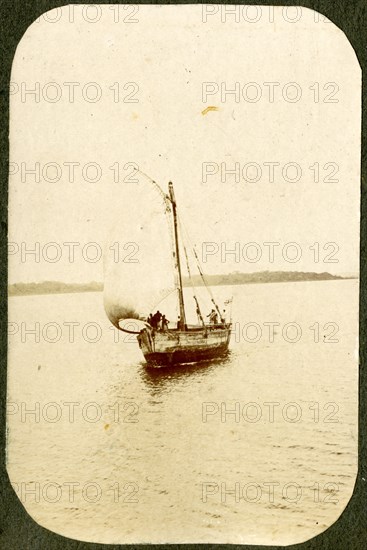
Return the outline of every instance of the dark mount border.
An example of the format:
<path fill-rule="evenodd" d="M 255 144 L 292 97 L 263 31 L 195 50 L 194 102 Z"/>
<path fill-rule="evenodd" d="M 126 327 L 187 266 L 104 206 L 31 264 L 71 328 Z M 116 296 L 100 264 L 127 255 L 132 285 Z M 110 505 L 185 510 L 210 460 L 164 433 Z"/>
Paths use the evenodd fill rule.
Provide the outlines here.
<path fill-rule="evenodd" d="M 1 187 L 0 200 L 1 224 L 0 263 L 1 318 L 0 416 L 1 428 L 0 499 L 0 547 L 5 550 L 23 549 L 28 550 L 76 550 L 85 549 L 90 550 L 147 548 L 151 550 L 160 549 L 162 545 L 108 545 L 79 542 L 53 533 L 34 522 L 24 509 L 10 485 L 5 467 L 5 418 L 7 358 L 7 212 L 8 188 L 8 152 L 9 106 L 8 89 L 12 63 L 16 47 L 29 25 L 44 12 L 69 3 L 79 4 L 201 4 L 205 2 L 184 1 L 172 2 L 163 0 L 159 2 L 138 0 L 118 2 L 99 0 L 74 0 L 70 2 L 50 0 L 0 0 L 0 28 L 2 40 L 0 54 L 1 67 L 0 78 L 0 111 L 1 115 L 0 136 L 1 151 L 0 166 Z M 360 345 L 359 460 L 358 478 L 352 498 L 338 521 L 320 535 L 302 544 L 292 545 L 286 548 L 301 550 L 339 550 L 367 548 L 367 529 L 366 524 L 367 496 L 366 438 L 367 434 L 366 410 L 367 398 L 366 370 L 367 348 L 367 324 L 366 313 L 367 291 L 366 279 L 367 263 L 366 241 L 367 141 L 366 99 L 362 108 L 361 252 L 360 323 Z M 314 9 L 327 17 L 343 30 L 355 50 L 363 71 L 362 96 L 367 99 L 367 4 L 366 0 L 276 0 L 272 2 L 255 0 L 239 1 L 206 2 L 213 4 L 232 4 L 298 6 Z M 210 544 L 204 545 L 187 544 L 183 545 L 165 545 L 171 550 L 176 549 L 191 550 L 197 547 L 233 550 L 283 549 L 283 546 L 217 545 Z"/>

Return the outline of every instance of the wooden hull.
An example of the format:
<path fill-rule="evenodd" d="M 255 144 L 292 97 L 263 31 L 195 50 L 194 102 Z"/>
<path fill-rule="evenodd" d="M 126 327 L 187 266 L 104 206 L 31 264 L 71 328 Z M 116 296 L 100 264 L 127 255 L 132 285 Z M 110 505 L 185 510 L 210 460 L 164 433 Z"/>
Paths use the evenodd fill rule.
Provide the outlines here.
<path fill-rule="evenodd" d="M 185 331 L 173 330 L 175 331 L 156 331 L 145 329 L 139 334 L 138 339 L 139 345 L 147 362 L 148 366 L 155 367 L 160 367 L 169 366 L 186 363 L 192 363 L 224 356 L 228 351 L 231 329 L 231 324 L 219 327 L 196 328 Z"/>

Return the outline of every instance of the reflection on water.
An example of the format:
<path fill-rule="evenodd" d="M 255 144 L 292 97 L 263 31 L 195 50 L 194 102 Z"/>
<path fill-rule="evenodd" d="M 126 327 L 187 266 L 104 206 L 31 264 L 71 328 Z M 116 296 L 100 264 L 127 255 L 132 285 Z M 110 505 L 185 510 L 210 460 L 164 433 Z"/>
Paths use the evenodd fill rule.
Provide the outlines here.
<path fill-rule="evenodd" d="M 184 385 L 195 382 L 195 378 L 205 382 L 205 377 L 210 376 L 214 369 L 229 368 L 231 364 L 231 354 L 230 350 L 224 357 L 201 361 L 197 363 L 190 363 L 159 368 L 154 368 L 150 367 L 144 362 L 140 362 L 137 372 L 148 391 L 153 389 L 155 395 L 160 395 L 170 390 L 170 386 L 180 384 Z"/>

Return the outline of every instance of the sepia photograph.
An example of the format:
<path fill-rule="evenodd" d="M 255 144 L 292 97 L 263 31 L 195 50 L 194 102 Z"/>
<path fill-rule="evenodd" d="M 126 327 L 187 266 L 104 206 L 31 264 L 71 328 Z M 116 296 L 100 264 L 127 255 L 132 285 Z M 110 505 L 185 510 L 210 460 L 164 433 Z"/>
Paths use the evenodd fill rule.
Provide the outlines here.
<path fill-rule="evenodd" d="M 16 49 L 10 81 L 8 279 L 8 352 L 6 422 L 6 466 L 11 486 L 30 518 L 50 532 L 82 542 L 109 544 L 224 544 L 280 546 L 303 543 L 321 534 L 338 521 L 353 496 L 358 467 L 358 418 L 361 136 L 361 66 L 346 34 L 324 15 L 307 7 L 211 4 L 69 4 L 45 12 L 28 27 Z"/>

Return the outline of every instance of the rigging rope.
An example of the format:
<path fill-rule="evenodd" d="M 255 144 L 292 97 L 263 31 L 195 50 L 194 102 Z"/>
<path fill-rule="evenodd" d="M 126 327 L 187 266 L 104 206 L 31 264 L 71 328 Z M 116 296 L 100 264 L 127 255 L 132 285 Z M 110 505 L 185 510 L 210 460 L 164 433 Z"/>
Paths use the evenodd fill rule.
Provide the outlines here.
<path fill-rule="evenodd" d="M 192 279 L 187 250 L 185 245 L 182 241 L 182 243 L 184 250 L 186 261 L 187 273 L 188 271 L 189 278 L 193 291 L 193 297 L 196 303 L 196 312 L 203 325 L 204 326 L 205 326 L 205 322 L 202 315 L 197 297 L 196 296 L 196 289 Z M 183 241 L 182 237 L 183 233 L 181 220 L 182 219 L 178 218 L 181 235 L 181 240 Z"/>
<path fill-rule="evenodd" d="M 214 299 L 213 293 L 208 285 L 202 270 L 201 266 L 195 247 L 192 243 L 187 230 L 183 222 L 182 223 L 180 219 L 180 224 L 185 230 L 186 236 L 190 244 L 195 257 L 198 270 L 205 287 L 209 294 L 211 298 L 211 301 L 214 305 L 219 315 L 220 320 L 223 322 L 222 319 L 223 317 L 218 305 L 217 304 Z"/>
<path fill-rule="evenodd" d="M 168 197 L 167 194 L 164 193 L 164 192 L 157 182 L 141 170 L 138 168 L 133 167 L 134 170 L 142 175 L 152 183 L 153 183 L 156 189 L 162 196 L 165 200 L 165 202 Z"/>

